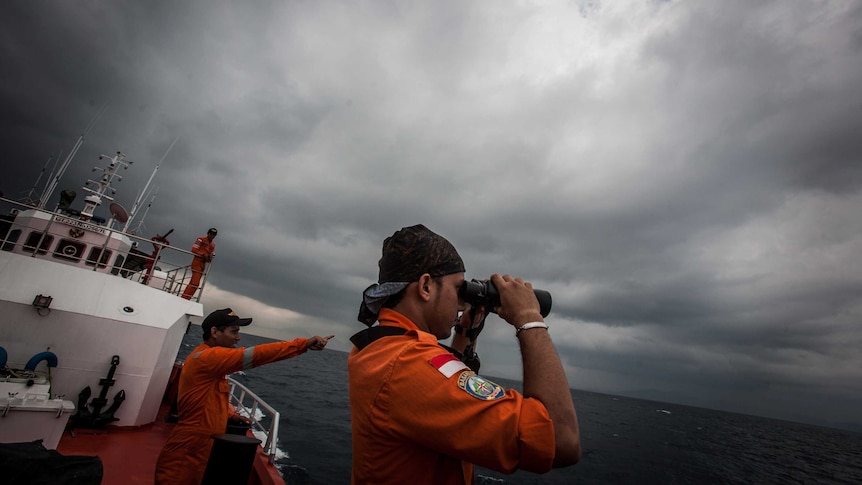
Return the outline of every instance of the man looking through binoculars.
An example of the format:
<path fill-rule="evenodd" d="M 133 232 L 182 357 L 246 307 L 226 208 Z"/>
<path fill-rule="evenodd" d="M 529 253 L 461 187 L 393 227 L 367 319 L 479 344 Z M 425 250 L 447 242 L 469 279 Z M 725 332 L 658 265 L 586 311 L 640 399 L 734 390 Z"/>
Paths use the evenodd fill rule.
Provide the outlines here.
<path fill-rule="evenodd" d="M 530 284 L 508 275 L 493 274 L 490 280 L 499 294 L 499 304 L 492 309 L 514 329 L 521 347 L 524 395 L 480 377 L 437 341 L 449 337 L 459 313 L 463 311 L 459 325 L 466 326 L 481 320 L 485 315 L 471 315 L 461 291 L 465 284 L 463 261 L 449 241 L 420 225 L 400 229 L 384 241 L 378 282 L 365 290 L 358 319 L 370 327 L 351 338 L 355 346 L 348 359 L 349 386 L 353 444 L 352 483 L 470 484 L 474 482 L 473 464 L 508 474 L 518 469 L 541 473 L 578 462 L 581 452 L 578 423 L 566 376 L 545 324 L 537 298 Z"/>

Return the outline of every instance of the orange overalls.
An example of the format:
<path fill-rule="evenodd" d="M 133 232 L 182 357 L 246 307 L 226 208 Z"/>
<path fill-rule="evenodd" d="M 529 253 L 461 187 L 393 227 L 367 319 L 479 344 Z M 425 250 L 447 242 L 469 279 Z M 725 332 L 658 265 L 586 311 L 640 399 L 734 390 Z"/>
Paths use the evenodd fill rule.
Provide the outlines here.
<path fill-rule="evenodd" d="M 186 360 L 180 375 L 178 397 L 178 409 L 179 421 L 161 452 L 156 465 L 155 485 L 199 485 L 205 472 L 213 441 L 211 435 L 225 433 L 229 417 L 233 414 L 229 401 L 229 385 L 224 375 L 297 356 L 307 351 L 307 339 L 299 338 L 292 341 L 263 344 L 247 348 L 211 347 L 203 343 L 193 350 Z"/>
<path fill-rule="evenodd" d="M 189 283 L 182 294 L 182 298 L 190 300 L 196 291 L 207 263 L 211 260 L 215 250 L 215 244 L 206 236 L 202 236 L 197 238 L 191 249 L 195 256 L 191 265 L 192 275 Z"/>
<path fill-rule="evenodd" d="M 164 246 L 169 246 L 170 244 L 169 240 L 162 236 L 157 235 L 151 238 L 153 246 L 153 252 L 150 258 L 148 258 L 144 266 L 145 270 L 144 276 L 142 280 L 143 285 L 147 283 L 152 273 L 153 268 L 160 252 Z"/>
<path fill-rule="evenodd" d="M 385 307 L 379 314 L 379 324 L 406 328 L 406 334 L 379 338 L 360 351 L 354 347 L 348 359 L 349 389 L 352 429 L 352 484 L 473 484 L 473 464 L 506 473 L 522 469 L 542 474 L 551 469 L 555 452 L 553 424 L 544 405 L 536 399 L 526 398 L 515 390 L 506 390 L 494 383 L 477 375 L 440 345 L 432 334 L 421 331 L 406 316 Z"/>

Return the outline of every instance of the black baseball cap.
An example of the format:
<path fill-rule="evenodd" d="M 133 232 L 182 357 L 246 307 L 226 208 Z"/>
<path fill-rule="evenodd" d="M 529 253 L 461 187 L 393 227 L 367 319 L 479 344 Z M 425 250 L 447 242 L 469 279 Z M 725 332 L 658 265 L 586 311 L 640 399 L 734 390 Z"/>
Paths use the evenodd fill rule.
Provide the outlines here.
<path fill-rule="evenodd" d="M 252 318 L 241 318 L 233 312 L 233 310 L 229 308 L 217 310 L 209 314 L 202 322 L 202 327 L 205 331 L 212 327 L 233 326 L 247 326 L 252 322 Z"/>
<path fill-rule="evenodd" d="M 208 235 L 209 233 L 216 234 L 216 236 L 218 232 L 216 228 L 213 227 L 208 230 Z"/>

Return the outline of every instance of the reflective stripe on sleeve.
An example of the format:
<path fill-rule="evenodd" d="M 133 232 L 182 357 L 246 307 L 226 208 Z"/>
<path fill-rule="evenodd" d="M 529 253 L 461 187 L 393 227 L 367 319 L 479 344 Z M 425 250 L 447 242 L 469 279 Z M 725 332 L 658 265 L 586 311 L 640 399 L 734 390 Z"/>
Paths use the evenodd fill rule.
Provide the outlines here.
<path fill-rule="evenodd" d="M 249 347 L 244 350 L 243 357 L 242 367 L 244 371 L 245 370 L 253 367 L 253 363 L 254 347 Z"/>

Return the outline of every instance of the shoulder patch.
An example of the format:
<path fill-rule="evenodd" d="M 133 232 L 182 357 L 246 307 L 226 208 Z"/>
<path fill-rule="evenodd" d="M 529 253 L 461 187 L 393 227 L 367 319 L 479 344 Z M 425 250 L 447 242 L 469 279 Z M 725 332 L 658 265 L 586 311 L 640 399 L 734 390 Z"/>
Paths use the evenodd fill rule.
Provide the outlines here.
<path fill-rule="evenodd" d="M 436 369 L 448 379 L 457 373 L 468 368 L 467 366 L 452 354 L 443 354 L 436 356 L 428 361 L 429 364 Z"/>
<path fill-rule="evenodd" d="M 473 371 L 461 373 L 458 379 L 458 386 L 467 393 L 476 398 L 482 400 L 495 400 L 503 397 L 506 393 L 501 386 L 489 380 L 483 378 L 477 375 Z"/>

